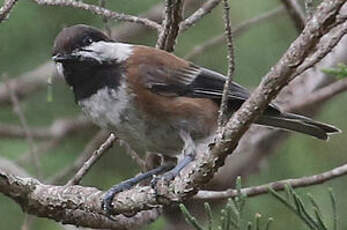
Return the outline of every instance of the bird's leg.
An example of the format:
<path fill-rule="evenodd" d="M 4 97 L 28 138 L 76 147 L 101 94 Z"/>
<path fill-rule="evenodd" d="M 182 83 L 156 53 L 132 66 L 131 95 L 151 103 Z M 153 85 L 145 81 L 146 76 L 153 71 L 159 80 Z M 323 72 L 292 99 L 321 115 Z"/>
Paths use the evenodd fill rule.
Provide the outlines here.
<path fill-rule="evenodd" d="M 173 180 L 180 172 L 186 166 L 195 159 L 196 153 L 196 147 L 195 143 L 191 137 L 190 134 L 185 131 L 181 130 L 180 133 L 181 138 L 184 142 L 184 146 L 183 150 L 184 158 L 180 161 L 178 163 L 174 168 L 160 176 L 154 178 L 151 182 L 151 186 L 154 188 L 159 180 L 163 180 L 166 182 Z"/>
<path fill-rule="evenodd" d="M 113 199 L 116 194 L 123 191 L 128 190 L 133 186 L 142 181 L 146 179 L 150 178 L 154 175 L 159 174 L 163 172 L 165 172 L 173 168 L 173 166 L 172 162 L 168 162 L 158 167 L 147 172 L 141 174 L 133 178 L 124 181 L 119 184 L 116 185 L 111 188 L 105 193 L 102 203 L 102 207 L 106 212 L 109 216 L 110 215 L 113 207 L 112 204 Z"/>

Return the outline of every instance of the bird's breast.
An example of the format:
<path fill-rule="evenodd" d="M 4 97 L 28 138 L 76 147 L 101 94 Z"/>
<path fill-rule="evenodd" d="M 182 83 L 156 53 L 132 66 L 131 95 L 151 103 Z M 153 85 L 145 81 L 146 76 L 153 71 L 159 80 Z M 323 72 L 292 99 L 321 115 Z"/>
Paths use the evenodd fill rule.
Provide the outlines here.
<path fill-rule="evenodd" d="M 81 106 L 83 112 L 89 116 L 93 122 L 103 128 L 106 128 L 117 133 L 115 134 L 128 143 L 138 153 L 148 151 L 171 155 L 180 153 L 183 147 L 183 142 L 179 135 L 179 128 L 174 124 L 167 122 L 162 122 L 159 120 L 150 118 L 144 114 L 135 106 L 133 93 L 128 91 L 124 82 L 116 89 L 106 87 L 97 91 L 97 92 L 88 98 L 80 100 L 78 104 Z"/>

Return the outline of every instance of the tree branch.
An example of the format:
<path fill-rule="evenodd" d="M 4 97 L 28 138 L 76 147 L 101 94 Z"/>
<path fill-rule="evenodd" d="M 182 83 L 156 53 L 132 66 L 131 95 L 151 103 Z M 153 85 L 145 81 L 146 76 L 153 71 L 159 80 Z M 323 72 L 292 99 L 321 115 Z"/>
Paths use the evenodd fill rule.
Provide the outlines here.
<path fill-rule="evenodd" d="M 45 185 L 34 179 L 30 178 L 21 178 L 7 173 L 0 169 L 0 191 L 7 196 L 15 200 L 22 208 L 25 212 L 41 217 L 48 217 L 64 224 L 72 224 L 84 227 L 110 229 L 126 229 L 139 227 L 156 219 L 161 213 L 160 209 L 152 208 L 152 210 L 141 212 L 130 218 L 121 215 L 114 217 L 116 221 L 112 221 L 108 217 L 104 216 L 100 205 L 103 193 L 96 188 L 77 186 L 55 186 Z"/>
<path fill-rule="evenodd" d="M 309 52 L 314 49 L 321 37 L 330 31 L 332 27 L 342 25 L 347 28 L 347 20 L 340 20 L 344 16 L 339 14 L 341 7 L 347 3 L 337 0 L 329 0 L 321 3 L 312 19 L 308 22 L 303 32 L 292 44 L 276 65 L 270 71 L 264 78 L 260 84 L 250 97 L 232 117 L 229 121 L 224 129 L 216 135 L 216 139 L 214 143 L 210 144 L 210 150 L 197 159 L 194 166 L 179 179 L 185 183 L 179 191 L 183 191 L 178 197 L 183 197 L 188 193 L 194 192 L 199 186 L 207 181 L 211 178 L 218 168 L 222 166 L 227 155 L 234 151 L 240 139 L 250 125 L 263 110 L 266 106 L 293 77 L 296 71 L 308 56 Z M 320 61 L 324 56 L 317 56 Z"/>
<path fill-rule="evenodd" d="M 56 6 L 67 7 L 71 7 L 83 10 L 85 10 L 97 15 L 102 16 L 111 20 L 126 22 L 138 23 L 143 25 L 149 28 L 157 30 L 159 32 L 161 28 L 161 26 L 157 23 L 149 19 L 136 16 L 119 13 L 110 10 L 94 5 L 87 4 L 82 2 L 83 1 L 63 0 L 32 0 L 36 3 L 40 5 Z"/>
<path fill-rule="evenodd" d="M 139 221 L 147 223 L 154 220 L 159 216 L 161 211 L 154 205 L 152 210 L 140 212 L 134 216 L 128 218 L 121 215 L 117 216 L 115 222 L 111 221 L 103 215 L 100 205 L 103 193 L 95 188 L 76 186 L 57 186 L 45 185 L 34 179 L 18 177 L 7 173 L 0 169 L 0 191 L 17 202 L 24 210 L 31 214 L 42 217 L 47 217 L 66 224 L 74 224 L 80 226 L 96 228 L 127 229 L 125 226 L 129 227 L 140 226 Z M 305 187 L 313 185 L 321 184 L 325 182 L 347 174 L 347 163 L 328 171 L 311 176 L 294 179 L 290 179 L 282 180 L 258 186 L 244 188 L 240 191 L 249 197 L 255 196 L 267 193 L 270 187 L 276 190 L 283 190 L 285 185 L 288 184 L 294 188 Z M 225 191 L 200 191 L 192 198 L 200 200 L 216 200 L 229 198 L 237 195 L 236 189 L 229 189 Z M 134 214 L 128 213 L 130 216 Z"/>
<path fill-rule="evenodd" d="M 165 17 L 163 23 L 162 29 L 161 30 L 156 44 L 156 48 L 165 50 L 169 52 L 172 52 L 176 43 L 176 39 L 178 35 L 179 28 L 179 24 L 182 20 L 183 16 L 183 1 L 181 0 L 166 0 L 165 11 Z"/>
<path fill-rule="evenodd" d="M 8 18 L 9 15 L 13 7 L 14 7 L 18 0 L 5 0 L 4 3 L 4 4 L 0 9 L 0 23 Z"/>
<path fill-rule="evenodd" d="M 180 25 L 180 32 L 183 32 L 190 28 L 190 27 L 194 25 L 205 16 L 211 12 L 221 1 L 222 0 L 210 0 L 206 2 L 201 6 L 201 7 L 190 16 L 183 21 Z"/>
<path fill-rule="evenodd" d="M 229 0 L 223 0 L 224 10 L 225 35 L 226 44 L 227 44 L 228 53 L 227 57 L 228 61 L 228 66 L 227 79 L 224 85 L 219 113 L 218 120 L 218 125 L 220 129 L 224 125 L 227 118 L 226 117 L 226 113 L 228 105 L 227 106 L 228 101 L 228 97 L 230 85 L 232 81 L 233 74 L 235 70 L 235 62 L 233 42 L 233 35 L 231 27 L 230 16 L 230 7 L 228 1 Z"/>
<path fill-rule="evenodd" d="M 249 197 L 255 196 L 268 193 L 270 187 L 276 190 L 284 190 L 286 183 L 294 188 L 307 187 L 313 185 L 321 184 L 333 179 L 343 176 L 347 174 L 347 164 L 343 165 L 322 173 L 306 177 L 299 178 L 295 179 L 290 179 L 282 180 L 262 185 L 251 187 L 241 189 L 241 192 Z M 230 189 L 223 191 L 200 191 L 192 198 L 202 200 L 211 200 L 226 199 L 231 197 L 235 197 L 239 192 L 235 189 Z"/>
<path fill-rule="evenodd" d="M 117 138 L 116 137 L 112 132 L 108 137 L 107 139 L 98 149 L 94 151 L 88 160 L 84 162 L 82 166 L 74 176 L 67 182 L 66 186 L 76 185 L 79 184 L 79 183 L 83 177 L 96 162 L 99 158 L 100 159 L 103 154 L 104 153 L 109 149 L 111 148 L 114 142 Z"/>
<path fill-rule="evenodd" d="M 217 174 L 213 179 L 208 187 L 212 189 L 224 190 L 233 186 L 236 177 L 240 175 L 245 179 L 250 174 L 258 171 L 261 167 L 260 162 L 275 151 L 278 146 L 290 136 L 288 132 L 284 132 L 280 130 L 257 126 L 253 126 L 244 136 L 240 142 L 236 152 L 226 160 L 226 166 L 220 169 Z M 347 59 L 347 55 L 345 51 L 347 46 L 347 37 L 345 35 L 329 55 L 312 68 L 308 70 L 289 84 L 286 88 L 282 90 L 280 94 L 276 99 L 276 104 L 280 105 L 283 111 L 294 112 L 314 116 L 324 104 L 324 100 L 314 106 L 306 105 L 305 107 L 295 108 L 300 104 L 313 97 L 315 97 L 315 93 L 319 91 L 324 87 L 334 83 L 334 79 L 328 76 L 320 70 L 334 67 L 339 63 L 344 63 Z M 223 175 L 228 175 L 227 177 Z"/>

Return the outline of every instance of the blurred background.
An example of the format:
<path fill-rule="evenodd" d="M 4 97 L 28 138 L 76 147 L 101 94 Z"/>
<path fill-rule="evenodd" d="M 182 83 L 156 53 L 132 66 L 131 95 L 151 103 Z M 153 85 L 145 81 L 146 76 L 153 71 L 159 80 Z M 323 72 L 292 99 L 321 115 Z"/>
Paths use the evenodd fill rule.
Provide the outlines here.
<path fill-rule="evenodd" d="M 0 72 L 1 82 L 23 76 L 27 73 L 36 69 L 50 60 L 52 44 L 57 33 L 65 26 L 82 23 L 104 28 L 103 19 L 90 13 L 71 8 L 41 6 L 29 1 L 18 1 L 8 20 L 0 24 Z M 330 169 L 346 162 L 345 134 L 333 136 L 329 142 L 323 142 L 303 135 L 293 134 L 264 159 L 258 162 L 255 170 L 243 176 L 244 186 L 252 186 L 283 179 L 313 175 Z M 282 12 L 258 25 L 252 27 L 234 39 L 236 66 L 234 80 L 246 86 L 250 89 L 256 87 L 260 80 L 278 60 L 298 34 L 286 11 Z M 72 119 L 81 113 L 74 101 L 72 93 L 61 80 L 53 80 L 52 101 L 46 98 L 51 94 L 47 83 L 19 102 L 29 127 L 49 127 L 56 119 Z M 41 181 L 48 181 L 76 160 L 87 144 L 98 132 L 98 128 L 93 125 L 71 135 L 67 135 L 51 148 L 43 148 L 49 141 L 44 138 L 34 138 L 35 147 L 40 149 L 39 154 Z M 117 183 L 134 175 L 140 171 L 137 166 L 124 151 L 126 147 L 115 144 L 82 180 L 81 185 L 94 186 L 104 190 Z M 212 13 L 205 17 L 196 25 L 178 37 L 175 54 L 182 57 L 190 53 L 195 46 L 223 33 L 223 9 L 219 6 Z M 280 229 L 290 224 L 291 229 L 303 228 L 302 223 L 282 205 L 269 194 L 247 199 L 246 213 L 252 221 L 257 211 L 266 217 L 274 217 L 273 229 Z M 8 167 L 11 161 L 24 168 L 27 174 L 38 178 L 38 173 L 30 155 L 30 146 L 25 138 L 19 138 L 0 135 L 0 167 Z M 342 217 L 346 214 L 347 204 L 345 193 L 347 186 L 347 178 L 343 177 L 318 186 L 297 190 L 300 194 L 311 193 L 321 206 L 328 220 L 331 210 L 327 187 L 333 187 L 338 201 L 338 211 Z M 265 13 L 281 6 L 280 0 L 255 1 L 251 0 L 235 0 L 231 2 L 232 24 L 236 25 L 248 19 Z M 315 118 L 335 125 L 343 130 L 347 129 L 346 119 L 347 109 L 345 105 L 347 94 L 341 94 L 324 104 Z M 223 42 L 215 45 L 201 54 L 192 58 L 193 63 L 224 73 L 227 71 L 226 46 Z M 0 215 L 3 219 L 0 223 L 0 229 L 21 229 L 24 222 L 24 214 L 18 205 L 0 193 Z M 115 11 L 135 15 L 150 11 L 155 6 L 164 1 L 154 0 L 118 0 L 116 1 L 106 1 L 106 7 Z M 6 103 L 2 102 L 0 106 L 0 126 L 7 125 L 21 126 L 11 102 Z M 149 30 L 143 30 L 134 36 L 121 35 L 121 40 L 132 43 L 154 46 L 156 41 L 156 34 Z M 32 218 L 31 230 L 59 230 L 64 228 L 59 224 L 46 218 Z M 167 221 L 162 217 L 145 229 L 163 229 Z M 201 0 L 191 0 L 185 17 L 205 1 Z M 347 229 L 347 218 L 339 218 L 339 229 Z M 118 28 L 122 24 L 112 21 L 108 24 L 112 28 Z M 83 1 L 92 4 L 98 4 L 98 1 Z M 65 180 L 56 183 L 61 184 L 69 179 L 70 174 Z M 0 0 L 1 6 L 4 0 Z"/>

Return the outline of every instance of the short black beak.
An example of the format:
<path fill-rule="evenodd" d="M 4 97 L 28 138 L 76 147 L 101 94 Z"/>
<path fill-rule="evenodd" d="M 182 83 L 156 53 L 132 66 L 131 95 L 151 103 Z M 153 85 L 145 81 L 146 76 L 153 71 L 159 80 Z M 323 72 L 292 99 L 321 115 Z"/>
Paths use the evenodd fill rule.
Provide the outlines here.
<path fill-rule="evenodd" d="M 70 54 L 61 54 L 59 53 L 55 55 L 52 58 L 52 60 L 55 62 L 69 62 L 76 61 L 80 58 L 78 56 Z"/>

